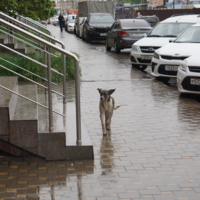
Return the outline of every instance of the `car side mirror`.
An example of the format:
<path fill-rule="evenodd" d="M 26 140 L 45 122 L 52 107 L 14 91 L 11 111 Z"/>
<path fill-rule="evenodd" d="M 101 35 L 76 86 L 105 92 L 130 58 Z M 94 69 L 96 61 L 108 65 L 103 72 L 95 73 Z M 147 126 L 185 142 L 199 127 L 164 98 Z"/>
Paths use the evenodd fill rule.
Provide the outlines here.
<path fill-rule="evenodd" d="M 170 38 L 169 43 L 173 43 L 175 39 L 171 39 Z"/>

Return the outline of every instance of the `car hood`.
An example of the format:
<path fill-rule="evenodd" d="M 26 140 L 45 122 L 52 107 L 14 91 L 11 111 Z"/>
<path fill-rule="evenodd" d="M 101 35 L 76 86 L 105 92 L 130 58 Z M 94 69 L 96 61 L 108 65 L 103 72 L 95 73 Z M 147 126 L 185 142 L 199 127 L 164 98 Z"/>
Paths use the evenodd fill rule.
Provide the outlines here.
<path fill-rule="evenodd" d="M 76 24 L 74 23 L 68 23 L 68 25 L 73 26 Z"/>
<path fill-rule="evenodd" d="M 180 56 L 178 55 L 183 56 L 189 56 L 198 52 L 200 52 L 200 43 L 171 43 L 169 44 L 168 44 L 157 50 L 156 49 L 156 53 L 163 55 Z"/>
<path fill-rule="evenodd" d="M 183 61 L 186 65 L 191 66 L 198 66 L 200 68 L 199 58 L 200 56 L 200 52 L 199 52 L 195 54 L 194 54 L 188 58 Z"/>
<path fill-rule="evenodd" d="M 157 38 L 159 37 L 154 38 L 150 37 L 145 37 L 141 39 L 134 43 L 134 45 L 141 46 L 148 46 L 155 47 L 153 46 L 158 47 L 160 47 L 165 45 L 169 43 L 169 40 L 175 39 L 173 38 L 167 38 L 169 37 L 165 38 L 167 37 L 163 38 Z"/>
<path fill-rule="evenodd" d="M 106 27 L 104 28 L 109 27 L 113 26 L 112 25 L 112 23 L 97 23 L 99 24 L 95 23 L 89 23 L 90 26 L 95 27 Z"/>

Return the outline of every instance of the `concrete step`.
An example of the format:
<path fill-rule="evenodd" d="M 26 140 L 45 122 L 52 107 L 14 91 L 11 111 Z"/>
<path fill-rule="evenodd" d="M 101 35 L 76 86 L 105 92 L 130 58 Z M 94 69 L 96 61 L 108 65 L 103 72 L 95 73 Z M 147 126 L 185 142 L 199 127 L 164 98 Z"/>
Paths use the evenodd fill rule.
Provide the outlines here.
<path fill-rule="evenodd" d="M 34 103 L 19 96 L 18 95 L 16 107 L 13 118 L 9 119 L 12 120 L 34 120 L 38 119 L 38 117 L 37 104 Z M 37 85 L 31 84 L 29 84 L 25 82 L 21 82 L 18 86 L 18 93 L 28 98 L 33 100 L 33 101 L 37 102 Z"/>
<path fill-rule="evenodd" d="M 39 105 L 38 116 L 38 133 L 49 133 L 49 127 L 48 129 L 49 123 L 49 111 L 46 109 L 40 106 Z M 53 113 L 53 128 L 52 132 L 65 132 L 65 123 L 62 116 L 59 115 L 55 113 Z M 63 113 L 63 104 L 59 102 L 58 101 L 57 95 L 54 93 L 52 95 L 52 104 L 53 110 L 54 110 L 65 115 L 65 113 Z M 48 95 L 44 93 L 46 92 L 44 90 L 39 88 L 38 91 L 38 102 L 48 107 Z"/>
<path fill-rule="evenodd" d="M 9 43 L 9 40 L 8 35 L 4 34 L 0 34 L 0 39 L 4 40 L 3 41 L 2 43 L 4 44 Z"/>
<path fill-rule="evenodd" d="M 25 49 L 21 48 L 23 49 L 17 48 L 16 49 L 14 44 L 3 44 L 6 46 L 10 48 L 15 50 L 16 51 L 20 52 L 21 53 L 25 53 L 26 51 L 28 52 L 30 51 L 26 49 L 27 47 Z M 11 52 L 11 51 L 3 47 L 0 47 L 0 51 L 3 52 Z M 33 52 L 32 48 L 30 52 L 32 51 Z"/>
<path fill-rule="evenodd" d="M 19 96 L 17 98 L 16 108 L 14 112 L 13 118 L 10 119 L 9 128 L 10 126 L 10 137 L 9 142 L 32 153 L 37 154 L 38 140 L 37 126 L 38 116 L 38 109 L 37 104 L 34 103 Z M 19 87 L 18 92 L 22 95 L 37 102 L 37 86 L 33 84 L 22 83 L 17 87 Z"/>
<path fill-rule="evenodd" d="M 74 103 L 63 103 L 62 98 L 58 98 L 54 92 L 52 99 L 53 105 L 53 110 L 54 110 L 67 116 L 65 118 L 55 113 L 53 115 L 53 130 L 50 131 L 48 127 L 49 123 L 49 117 L 48 110 L 37 105 L 23 98 L 2 89 L 0 89 L 0 127 L 1 125 L 0 134 L 0 140 L 7 141 L 6 145 L 12 144 L 33 154 L 38 155 L 48 160 L 77 160 L 94 159 L 93 146 L 87 132 L 82 122 L 82 145 L 76 145 L 76 118 L 75 111 L 76 111 Z M 0 77 L 0 84 L 6 86 L 12 90 L 17 91 L 22 95 L 27 97 L 44 105 L 48 106 L 48 95 L 46 95 L 44 89 L 37 89 L 36 85 L 25 83 L 17 83 L 17 77 Z"/>
<path fill-rule="evenodd" d="M 7 38 L 9 37 L 5 34 L 0 34 L 0 43 L 4 44 L 4 45 L 17 51 L 21 53 L 26 53 L 24 54 L 33 53 L 35 52 L 35 49 L 32 47 L 27 46 L 25 43 L 18 42 L 17 40 L 12 38 Z M 3 52 L 10 52 L 10 51 L 2 47 L 0 47 L 0 51 Z"/>
<path fill-rule="evenodd" d="M 8 91 L 2 88 L 0 88 L 0 127 L 1 125 L 0 132 L 0 139 L 2 139 L 6 141 L 8 141 L 9 131 L 9 122 L 11 116 L 12 118 L 15 109 L 16 103 L 16 95 L 15 95 Z M 18 90 L 18 77 L 12 76 L 7 76 L 5 77 L 0 77 L 0 85 L 1 85 L 13 91 L 17 92 Z"/>

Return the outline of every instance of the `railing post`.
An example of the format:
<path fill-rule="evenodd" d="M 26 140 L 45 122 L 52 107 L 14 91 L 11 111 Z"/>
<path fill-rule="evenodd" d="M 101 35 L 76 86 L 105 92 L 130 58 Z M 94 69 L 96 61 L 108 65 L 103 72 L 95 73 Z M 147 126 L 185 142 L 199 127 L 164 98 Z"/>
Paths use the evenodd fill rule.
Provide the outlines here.
<path fill-rule="evenodd" d="M 79 145 L 83 144 L 82 143 L 81 136 L 81 117 L 80 100 L 80 83 L 79 66 L 79 62 L 75 60 L 75 85 L 76 101 L 76 123 L 77 139 L 76 144 Z"/>
<path fill-rule="evenodd" d="M 44 49 L 44 64 L 48 66 L 48 59 L 47 50 L 48 48 L 45 44 Z M 44 78 L 48 80 L 47 75 L 47 70 L 48 69 L 44 68 Z M 48 87 L 48 84 L 46 80 L 45 82 L 45 86 Z M 47 93 L 47 89 L 45 89 L 45 95 Z"/>
<path fill-rule="evenodd" d="M 48 80 L 48 99 L 49 115 L 49 131 L 52 132 L 53 128 L 53 121 L 52 106 L 52 95 L 51 80 L 51 61 L 50 48 L 47 50 L 49 50 L 47 62 L 48 62 L 47 76 Z"/>
<path fill-rule="evenodd" d="M 63 101 L 65 104 L 66 100 L 66 57 L 63 53 L 62 55 L 62 68 L 63 72 L 62 70 L 63 74 L 63 96 L 64 94 Z"/>

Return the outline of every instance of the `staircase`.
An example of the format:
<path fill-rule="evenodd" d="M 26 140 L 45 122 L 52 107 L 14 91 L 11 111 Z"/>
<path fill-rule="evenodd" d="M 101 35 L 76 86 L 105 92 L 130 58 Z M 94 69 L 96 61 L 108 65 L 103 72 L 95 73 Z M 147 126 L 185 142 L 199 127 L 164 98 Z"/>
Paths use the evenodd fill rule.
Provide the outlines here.
<path fill-rule="evenodd" d="M 35 48 L 28 46 L 26 44 L 19 41 L 15 39 L 7 37 L 9 36 L 5 34 L 0 34 L 0 43 L 21 53 L 25 53 L 26 54 L 35 52 Z M 0 51 L 5 52 L 11 52 L 5 48 L 1 47 L 0 46 Z"/>
<path fill-rule="evenodd" d="M 79 160 L 92 159 L 94 158 L 93 151 L 93 147 L 87 132 L 82 122 L 82 145 L 76 145 L 75 103 L 64 103 L 60 100 L 58 98 L 56 94 L 53 95 L 53 110 L 65 114 L 65 118 L 54 113 L 53 116 L 53 124 L 54 124 L 52 132 L 49 132 L 48 127 L 48 113 L 46 109 L 36 104 L 6 90 L 0 87 L 0 145 L 0 149 L 15 156 L 27 156 L 33 154 L 42 157 L 47 160 Z M 45 93 L 43 89 L 38 89 L 36 85 L 25 82 L 26 83 L 18 83 L 18 77 L 11 76 L 13 77 L 0 77 L 0 85 L 42 104 L 46 106 L 48 97 Z"/>

